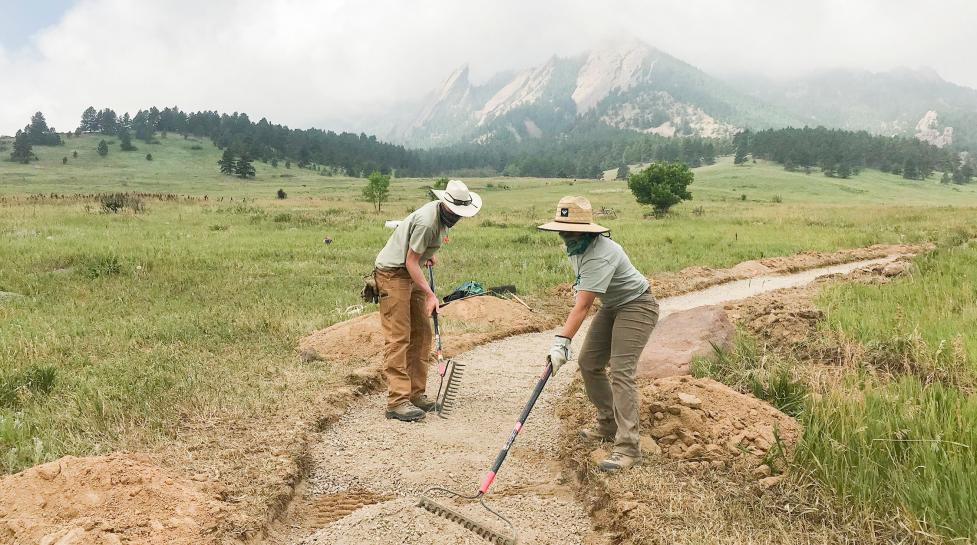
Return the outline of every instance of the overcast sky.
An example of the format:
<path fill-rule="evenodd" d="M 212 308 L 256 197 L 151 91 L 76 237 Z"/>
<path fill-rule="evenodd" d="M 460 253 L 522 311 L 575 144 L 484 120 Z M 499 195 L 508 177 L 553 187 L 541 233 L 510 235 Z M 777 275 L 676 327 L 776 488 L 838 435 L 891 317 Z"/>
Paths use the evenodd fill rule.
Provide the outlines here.
<path fill-rule="evenodd" d="M 845 67 L 884 70 L 900 66 L 931 66 L 948 80 L 977 88 L 977 0 L 667 0 L 581 1 L 557 0 L 433 1 L 387 0 L 0 0 L 0 134 L 10 134 L 27 123 L 31 114 L 40 109 L 58 130 L 74 129 L 85 106 L 113 107 L 119 114 L 152 105 L 178 105 L 185 110 L 239 111 L 295 127 L 343 128 L 344 121 L 399 100 L 418 97 L 439 84 L 456 66 L 470 62 L 473 80 L 484 80 L 496 71 L 539 64 L 553 54 L 576 54 L 608 39 L 633 36 L 714 74 L 745 71 L 781 76 L 822 68 Z"/>

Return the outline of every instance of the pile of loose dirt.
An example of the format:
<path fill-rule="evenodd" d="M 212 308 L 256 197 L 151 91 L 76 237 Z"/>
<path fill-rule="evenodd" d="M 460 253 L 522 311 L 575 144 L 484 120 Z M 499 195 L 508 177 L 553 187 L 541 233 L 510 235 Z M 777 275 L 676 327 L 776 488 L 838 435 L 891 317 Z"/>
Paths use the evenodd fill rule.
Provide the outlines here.
<path fill-rule="evenodd" d="M 552 319 L 530 310 L 516 301 L 489 296 L 482 296 L 452 302 L 439 310 L 445 355 L 459 354 L 485 342 L 518 334 L 540 331 L 553 326 Z M 299 351 L 304 354 L 312 353 L 322 360 L 346 364 L 353 362 L 376 362 L 382 357 L 384 342 L 379 313 L 375 312 L 327 327 L 300 340 Z"/>
<path fill-rule="evenodd" d="M 5 477 L 0 482 L 0 542 L 7 544 L 81 544 L 106 545 L 123 543 L 204 545 L 220 543 L 215 533 L 225 516 L 228 505 L 221 500 L 221 490 L 213 484 L 177 478 L 141 457 L 118 453 L 107 456 L 80 458 L 70 456 Z M 201 481 L 207 480 L 207 476 L 198 476 Z"/>
<path fill-rule="evenodd" d="M 643 427 L 658 443 L 664 456 L 681 461 L 690 469 L 732 466 L 750 469 L 758 467 L 768 453 L 775 454 L 778 447 L 784 454 L 788 453 L 799 437 L 800 427 L 796 421 L 768 404 L 753 397 L 739 393 L 720 383 L 710 379 L 696 379 L 684 376 L 658 379 L 641 387 Z M 768 473 L 757 475 L 765 477 Z"/>

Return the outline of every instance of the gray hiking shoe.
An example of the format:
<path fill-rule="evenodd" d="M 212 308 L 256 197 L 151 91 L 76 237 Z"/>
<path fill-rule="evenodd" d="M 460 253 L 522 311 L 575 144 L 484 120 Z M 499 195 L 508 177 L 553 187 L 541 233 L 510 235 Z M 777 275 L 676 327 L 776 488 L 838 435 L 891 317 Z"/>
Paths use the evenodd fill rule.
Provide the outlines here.
<path fill-rule="evenodd" d="M 641 457 L 633 457 L 617 452 L 613 452 L 609 457 L 601 462 L 598 467 L 603 471 L 610 473 L 615 473 L 641 464 Z"/>
<path fill-rule="evenodd" d="M 410 422 L 419 420 L 425 418 L 425 412 L 408 402 L 404 402 L 392 408 L 388 408 L 385 414 L 387 419 L 396 419 L 401 421 Z"/>
<path fill-rule="evenodd" d="M 613 433 L 604 433 L 595 428 L 585 428 L 578 431 L 578 436 L 583 440 L 589 442 L 613 442 L 615 438 Z"/>
<path fill-rule="evenodd" d="M 437 407 L 436 403 L 428 398 L 424 393 L 410 400 L 409 402 L 419 409 L 420 409 L 426 413 L 434 411 Z"/>

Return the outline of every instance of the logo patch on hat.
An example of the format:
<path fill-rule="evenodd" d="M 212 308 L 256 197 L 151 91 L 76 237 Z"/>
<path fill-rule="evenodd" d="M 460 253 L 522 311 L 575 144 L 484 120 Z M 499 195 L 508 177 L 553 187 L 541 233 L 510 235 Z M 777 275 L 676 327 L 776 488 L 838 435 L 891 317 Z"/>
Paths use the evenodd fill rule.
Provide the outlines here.
<path fill-rule="evenodd" d="M 563 217 L 568 217 L 569 215 L 569 209 L 567 208 L 561 208 L 560 211 L 560 216 Z"/>

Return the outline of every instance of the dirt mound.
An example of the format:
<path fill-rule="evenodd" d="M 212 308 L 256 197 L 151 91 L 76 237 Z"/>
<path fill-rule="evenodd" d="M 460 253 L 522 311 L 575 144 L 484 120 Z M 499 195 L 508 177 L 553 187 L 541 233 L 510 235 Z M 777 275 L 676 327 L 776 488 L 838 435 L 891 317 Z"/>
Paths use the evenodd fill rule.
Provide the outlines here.
<path fill-rule="evenodd" d="M 515 301 L 489 296 L 483 296 L 452 302 L 440 310 L 442 333 L 445 354 L 449 356 L 457 355 L 485 342 L 513 335 L 544 330 L 553 325 L 552 319 L 533 312 Z M 299 351 L 304 354 L 313 353 L 320 359 L 345 364 L 351 362 L 378 362 L 382 356 L 384 344 L 379 313 L 375 312 L 327 327 L 300 340 Z"/>
<path fill-rule="evenodd" d="M 671 377 L 656 380 L 641 387 L 643 430 L 650 434 L 661 448 L 664 456 L 681 461 L 690 468 L 700 468 L 734 466 L 752 469 L 773 458 L 783 458 L 774 455 L 789 452 L 799 437 L 800 427 L 795 420 L 756 398 L 739 393 L 720 383 L 710 379 L 696 379 L 689 377 Z M 757 476 L 767 477 L 769 473 L 761 469 Z"/>
<path fill-rule="evenodd" d="M 703 306 L 670 314 L 660 321 L 654 330 L 639 358 L 637 366 L 637 376 L 641 378 L 659 378 L 689 374 L 689 366 L 695 357 L 713 355 L 714 347 L 728 347 L 735 332 L 735 328 L 727 317 L 721 306 Z"/>
<path fill-rule="evenodd" d="M 79 458 L 70 456 L 0 479 L 0 542 L 13 545 L 58 544 L 83 544 L 106 545 L 123 543 L 204 545 L 219 542 L 215 534 L 227 508 L 221 497 L 221 491 L 214 484 L 176 478 L 144 458 L 126 454 L 114 454 L 104 457 Z M 201 475 L 199 479 L 206 482 L 207 476 Z"/>

